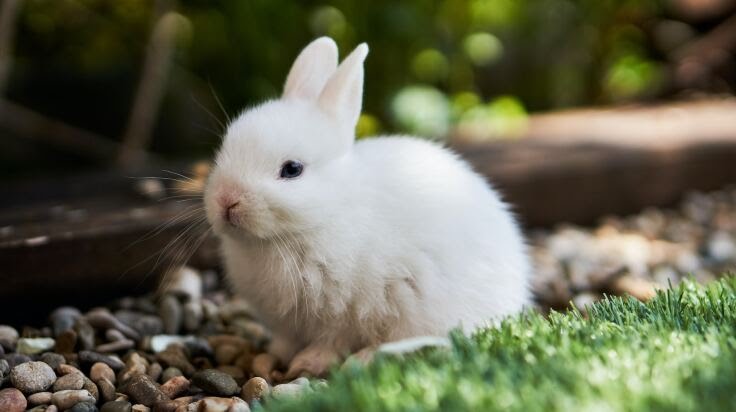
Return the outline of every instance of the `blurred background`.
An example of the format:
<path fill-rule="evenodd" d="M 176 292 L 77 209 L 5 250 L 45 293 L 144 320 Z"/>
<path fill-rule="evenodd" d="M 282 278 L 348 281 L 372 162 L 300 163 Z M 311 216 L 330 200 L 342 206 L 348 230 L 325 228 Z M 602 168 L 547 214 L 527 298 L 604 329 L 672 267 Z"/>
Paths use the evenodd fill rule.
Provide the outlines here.
<path fill-rule="evenodd" d="M 315 37 L 327 35 L 336 40 L 343 56 L 361 41 L 372 47 L 367 61 L 364 112 L 357 129 L 360 136 L 391 132 L 410 133 L 445 141 L 478 141 L 521 138 L 527 133 L 530 114 L 571 108 L 657 102 L 732 95 L 736 89 L 736 2 L 727 0 L 437 0 L 392 1 L 178 0 L 1 0 L 0 37 L 0 175 L 4 177 L 30 177 L 122 166 L 131 168 L 145 159 L 144 152 L 165 160 L 210 157 L 226 122 L 242 109 L 278 95 L 289 66 L 302 47 Z"/>

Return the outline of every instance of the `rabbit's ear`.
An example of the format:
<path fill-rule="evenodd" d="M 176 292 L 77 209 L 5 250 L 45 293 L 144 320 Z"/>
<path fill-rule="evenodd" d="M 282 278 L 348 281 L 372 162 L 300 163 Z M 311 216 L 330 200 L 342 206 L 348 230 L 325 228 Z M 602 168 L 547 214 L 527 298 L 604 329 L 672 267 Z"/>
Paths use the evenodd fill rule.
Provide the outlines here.
<path fill-rule="evenodd" d="M 285 98 L 297 98 L 309 100 L 316 100 L 328 80 L 336 70 L 338 53 L 337 47 L 334 41 L 328 37 L 320 37 L 312 42 L 303 49 L 293 64 L 287 77 L 282 97 Z"/>
<path fill-rule="evenodd" d="M 362 103 L 364 71 L 363 64 L 368 52 L 368 46 L 363 42 L 347 57 L 341 63 L 337 70 L 328 81 L 319 97 L 319 105 L 326 111 L 334 116 L 345 127 L 352 129 L 356 126 L 361 110 Z"/>

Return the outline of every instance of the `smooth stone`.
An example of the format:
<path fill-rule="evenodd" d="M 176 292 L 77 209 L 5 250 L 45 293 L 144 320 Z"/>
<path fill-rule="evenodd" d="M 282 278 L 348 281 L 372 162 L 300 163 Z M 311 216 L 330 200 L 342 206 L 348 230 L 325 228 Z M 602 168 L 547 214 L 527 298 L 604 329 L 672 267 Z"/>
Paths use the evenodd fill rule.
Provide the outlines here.
<path fill-rule="evenodd" d="M 82 374 L 82 372 L 76 367 L 70 364 L 61 364 L 63 365 L 59 365 L 56 371 L 59 376 L 76 373 L 77 374 Z"/>
<path fill-rule="evenodd" d="M 63 391 L 55 392 L 52 396 L 52 403 L 60 409 L 64 410 L 68 409 L 81 402 L 95 402 L 94 398 L 87 390 L 65 390 Z"/>
<path fill-rule="evenodd" d="M 101 399 L 106 402 L 116 400 L 116 388 L 112 382 L 106 378 L 102 378 L 96 382 L 100 393 Z"/>
<path fill-rule="evenodd" d="M 155 335 L 150 338 L 149 344 L 150 350 L 156 353 L 162 352 L 167 349 L 169 345 L 174 344 L 185 346 L 188 342 L 197 340 L 194 336 L 166 335 Z"/>
<path fill-rule="evenodd" d="M 108 341 L 111 342 L 119 341 L 127 339 L 123 333 L 116 329 L 109 329 L 105 331 L 105 336 Z"/>
<path fill-rule="evenodd" d="M 83 389 L 84 389 L 90 392 L 90 393 L 96 401 L 100 399 L 100 395 L 98 387 L 95 383 L 85 376 L 84 379 Z"/>
<path fill-rule="evenodd" d="M 254 400 L 261 400 L 267 397 L 270 393 L 270 386 L 266 380 L 260 377 L 253 377 L 246 382 L 243 386 L 241 391 L 241 395 L 243 399 L 250 403 Z"/>
<path fill-rule="evenodd" d="M 7 360 L 3 359 L 0 359 L 0 386 L 1 388 L 5 380 L 8 376 L 10 372 L 11 369 L 9 364 L 8 364 Z"/>
<path fill-rule="evenodd" d="M 154 381 L 159 381 L 160 378 L 163 371 L 163 369 L 161 365 L 157 362 L 152 362 L 148 367 L 146 371 L 146 374 L 151 377 Z"/>
<path fill-rule="evenodd" d="M 148 406 L 152 406 L 157 402 L 162 402 L 170 399 L 160 390 L 158 386 L 149 376 L 143 374 L 133 376 L 127 384 L 122 388 L 122 392 L 130 396 L 130 399 L 135 402 Z"/>
<path fill-rule="evenodd" d="M 55 351 L 58 353 L 70 353 L 74 352 L 78 340 L 78 336 L 77 332 L 73 329 L 69 329 L 57 335 Z"/>
<path fill-rule="evenodd" d="M 271 396 L 276 399 L 294 398 L 299 396 L 308 390 L 309 388 L 302 385 L 291 383 L 287 383 L 285 384 L 275 385 L 271 391 Z"/>
<path fill-rule="evenodd" d="M 140 340 L 140 334 L 134 329 L 122 322 L 106 309 L 102 308 L 98 308 L 92 310 L 85 315 L 85 318 L 92 327 L 99 329 L 108 329 L 112 328 L 120 331 L 127 337 L 134 340 Z"/>
<path fill-rule="evenodd" d="M 79 358 L 80 362 L 92 364 L 99 362 L 105 363 L 114 370 L 119 370 L 124 368 L 125 364 L 118 358 L 90 351 L 79 351 Z"/>
<path fill-rule="evenodd" d="M 174 398 L 182 394 L 188 390 L 190 386 L 190 381 L 186 378 L 182 376 L 177 376 L 165 382 L 160 388 L 162 392 L 170 398 Z"/>
<path fill-rule="evenodd" d="M 18 340 L 16 346 L 16 352 L 27 355 L 33 355 L 49 351 L 53 348 L 55 344 L 55 340 L 52 338 L 22 338 Z"/>
<path fill-rule="evenodd" d="M 58 367 L 63 364 L 66 364 L 66 359 L 62 355 L 55 353 L 51 352 L 47 352 L 40 356 L 40 361 L 41 361 L 49 365 L 52 369 L 57 370 Z"/>
<path fill-rule="evenodd" d="M 166 294 L 161 299 L 159 307 L 159 315 L 162 320 L 164 333 L 172 335 L 178 333 L 183 323 L 182 311 L 182 307 L 178 299 L 174 295 Z"/>
<path fill-rule="evenodd" d="M 56 309 L 51 313 L 50 318 L 53 330 L 53 335 L 57 336 L 64 332 L 73 328 L 77 319 L 81 317 L 81 313 L 77 308 L 67 306 L 63 307 L 60 307 Z"/>
<path fill-rule="evenodd" d="M 150 412 L 151 410 L 151 408 L 141 404 L 134 404 L 132 408 L 132 412 Z"/>
<path fill-rule="evenodd" d="M 183 373 L 178 368 L 172 367 L 167 367 L 162 373 L 162 374 L 161 378 L 163 382 L 166 382 L 177 376 L 183 376 Z"/>
<path fill-rule="evenodd" d="M 184 327 L 188 332 L 192 332 L 196 331 L 199 327 L 202 321 L 203 317 L 203 311 L 202 307 L 201 302 L 197 301 L 188 301 L 183 306 L 183 323 Z"/>
<path fill-rule="evenodd" d="M 191 376 L 196 370 L 192 364 L 189 361 L 183 349 L 175 345 L 171 345 L 165 350 L 157 354 L 155 359 L 165 366 L 178 368 L 186 376 Z"/>
<path fill-rule="evenodd" d="M 11 382 L 14 387 L 20 390 L 25 394 L 30 394 L 45 391 L 53 385 L 56 380 L 56 375 L 50 366 L 43 362 L 35 361 L 37 362 L 29 362 L 18 365 L 11 370 L 10 377 Z"/>
<path fill-rule="evenodd" d="M 82 402 L 75 404 L 73 407 L 68 410 L 68 412 L 98 412 L 98 410 L 94 402 Z"/>
<path fill-rule="evenodd" d="M 10 326 L 4 325 L 0 325 L 0 344 L 5 348 L 3 349 L 10 351 L 14 350 L 17 341 L 19 337 L 18 331 L 14 328 Z"/>
<path fill-rule="evenodd" d="M 213 369 L 207 369 L 196 372 L 192 377 L 192 383 L 206 392 L 218 396 L 230 396 L 238 392 L 239 388 L 236 381 L 229 375 L 223 372 Z"/>
<path fill-rule="evenodd" d="M 56 380 L 52 387 L 54 392 L 65 390 L 77 390 L 81 389 L 84 385 L 84 375 L 80 373 L 70 373 L 62 376 Z"/>
<path fill-rule="evenodd" d="M 217 397 L 206 397 L 196 402 L 195 406 L 197 411 L 216 412 L 249 412 L 250 409 L 247 403 L 241 399 L 236 397 L 227 398 Z"/>
<path fill-rule="evenodd" d="M 119 352 L 131 349 L 135 346 L 135 341 L 128 339 L 124 339 L 103 344 L 99 345 L 94 350 L 101 353 L 112 353 Z"/>
<path fill-rule="evenodd" d="M 4 360 L 6 360 L 9 365 L 11 369 L 19 365 L 25 363 L 33 361 L 29 356 L 21 354 L 14 353 L 10 353 L 3 356 Z"/>
<path fill-rule="evenodd" d="M 0 411 L 7 412 L 24 412 L 27 406 L 27 402 L 26 399 L 20 391 L 14 388 L 9 388 L 0 390 Z"/>
<path fill-rule="evenodd" d="M 90 374 L 89 375 L 93 382 L 97 382 L 102 379 L 108 379 L 112 383 L 116 383 L 116 376 L 114 372 L 110 366 L 102 362 L 98 362 L 93 364 L 90 370 Z"/>
<path fill-rule="evenodd" d="M 235 360 L 242 351 L 242 348 L 232 344 L 226 343 L 220 345 L 216 347 L 215 352 L 215 359 L 218 365 L 232 365 Z"/>
<path fill-rule="evenodd" d="M 163 321 L 157 316 L 149 315 L 145 315 L 138 318 L 132 325 L 141 335 L 146 336 L 158 335 L 163 333 Z"/>
<path fill-rule="evenodd" d="M 92 350 L 95 345 L 95 332 L 94 328 L 90 325 L 84 317 L 80 317 L 75 323 L 74 327 L 74 331 L 76 332 L 81 349 L 86 350 Z"/>
<path fill-rule="evenodd" d="M 132 404 L 127 401 L 112 401 L 104 403 L 100 409 L 100 412 L 132 412 Z"/>
<path fill-rule="evenodd" d="M 51 404 L 52 392 L 38 392 L 27 397 L 28 404 L 36 406 L 37 405 Z"/>

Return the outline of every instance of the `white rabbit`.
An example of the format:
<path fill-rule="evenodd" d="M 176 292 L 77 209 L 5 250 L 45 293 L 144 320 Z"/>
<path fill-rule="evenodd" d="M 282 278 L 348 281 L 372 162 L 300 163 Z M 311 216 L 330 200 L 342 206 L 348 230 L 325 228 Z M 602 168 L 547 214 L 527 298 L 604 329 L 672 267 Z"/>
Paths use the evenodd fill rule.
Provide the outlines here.
<path fill-rule="evenodd" d="M 208 219 L 219 237 L 228 280 L 237 293 L 251 302 L 274 335 L 269 351 L 290 367 L 287 378 L 304 373 L 319 375 L 342 356 L 386 342 L 421 335 L 443 335 L 459 325 L 468 330 L 517 312 L 529 301 L 528 282 L 530 264 L 520 230 L 511 213 L 488 183 L 455 154 L 433 143 L 410 137 L 378 137 L 354 142 L 354 131 L 361 109 L 364 61 L 369 47 L 361 43 L 337 68 L 337 47 L 331 39 L 323 37 L 312 42 L 301 52 L 290 71 L 282 97 L 245 111 L 229 126 L 206 189 L 205 202 Z"/>

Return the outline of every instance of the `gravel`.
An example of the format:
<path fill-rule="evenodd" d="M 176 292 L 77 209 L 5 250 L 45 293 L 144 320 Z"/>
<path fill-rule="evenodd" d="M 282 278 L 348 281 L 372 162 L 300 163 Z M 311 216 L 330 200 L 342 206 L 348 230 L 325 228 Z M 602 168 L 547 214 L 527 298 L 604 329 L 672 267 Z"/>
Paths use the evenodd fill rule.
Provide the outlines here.
<path fill-rule="evenodd" d="M 48 324 L 20 328 L 0 324 L 0 411 L 53 410 L 143 412 L 177 410 L 214 410 L 247 411 L 274 398 L 291 398 L 324 387 L 328 382 L 301 378 L 290 382 L 279 381 L 284 367 L 264 350 L 270 338 L 268 330 L 256 321 L 249 305 L 223 291 L 216 273 L 212 271 L 202 273 L 190 268 L 181 268 L 158 295 L 122 298 L 105 306 L 83 311 L 71 306 L 60 307 L 50 314 Z M 729 189 L 709 194 L 690 194 L 676 210 L 650 209 L 629 217 L 605 217 L 594 227 L 564 225 L 548 230 L 530 232 L 531 251 L 537 268 L 533 286 L 541 309 L 578 307 L 583 308 L 608 294 L 629 294 L 642 300 L 650 299 L 657 289 L 691 276 L 700 281 L 708 281 L 736 266 L 736 190 Z"/>

